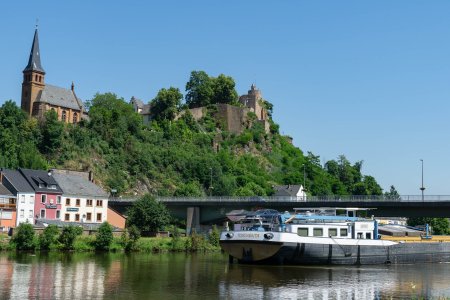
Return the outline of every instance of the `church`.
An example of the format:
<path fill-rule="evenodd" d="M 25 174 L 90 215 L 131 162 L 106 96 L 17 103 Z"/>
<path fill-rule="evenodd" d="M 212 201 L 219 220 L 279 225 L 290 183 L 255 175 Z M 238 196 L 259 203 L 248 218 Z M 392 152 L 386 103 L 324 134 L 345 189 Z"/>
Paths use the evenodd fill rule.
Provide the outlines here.
<path fill-rule="evenodd" d="M 28 63 L 23 72 L 23 77 L 21 101 L 21 108 L 30 116 L 42 119 L 47 111 L 52 110 L 56 112 L 60 121 L 67 123 L 77 123 L 82 119 L 86 118 L 87 114 L 81 100 L 76 96 L 73 82 L 70 89 L 67 89 L 51 85 L 45 83 L 45 72 L 42 66 L 40 56 L 38 33 L 38 29 L 36 28 L 29 58 Z"/>

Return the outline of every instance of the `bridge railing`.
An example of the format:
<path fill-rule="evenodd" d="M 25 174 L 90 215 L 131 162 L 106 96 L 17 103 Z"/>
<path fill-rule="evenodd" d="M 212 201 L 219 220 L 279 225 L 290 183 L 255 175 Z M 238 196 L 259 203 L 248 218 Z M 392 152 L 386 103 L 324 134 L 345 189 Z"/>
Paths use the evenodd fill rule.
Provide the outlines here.
<path fill-rule="evenodd" d="M 271 202 L 275 203 L 284 202 L 423 202 L 435 202 L 450 201 L 450 195 L 427 195 L 422 198 L 422 195 L 404 195 L 397 197 L 388 197 L 384 195 L 375 196 L 375 195 L 370 196 L 364 195 L 347 195 L 345 196 L 331 195 L 325 196 L 263 196 L 241 197 L 221 196 L 223 197 L 157 197 L 157 200 L 168 203 L 177 202 L 207 202 L 211 203 L 218 202 L 216 203 L 227 202 Z M 116 198 L 110 198 L 109 201 L 114 202 L 135 202 L 138 198 Z"/>

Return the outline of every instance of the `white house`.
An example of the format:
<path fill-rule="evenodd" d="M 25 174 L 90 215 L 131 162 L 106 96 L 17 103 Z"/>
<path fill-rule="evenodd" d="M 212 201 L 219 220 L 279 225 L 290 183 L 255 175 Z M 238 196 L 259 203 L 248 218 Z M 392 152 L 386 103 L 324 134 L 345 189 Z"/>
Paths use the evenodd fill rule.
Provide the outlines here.
<path fill-rule="evenodd" d="M 292 199 L 292 200 L 305 201 L 307 196 L 304 187 L 301 185 L 280 185 L 278 186 L 274 186 L 274 188 L 275 192 L 273 196 L 278 197 L 288 197 Z"/>
<path fill-rule="evenodd" d="M 61 205 L 61 220 L 67 222 L 100 223 L 107 221 L 108 201 L 108 194 L 101 188 L 93 183 L 86 177 L 69 171 L 59 170 L 53 170 L 53 176 L 63 191 Z"/>
<path fill-rule="evenodd" d="M 35 192 L 33 188 L 26 180 L 19 171 L 15 170 L 5 169 L 0 170 L 0 178 L 2 183 L 16 198 L 16 211 L 17 215 L 16 220 L 16 227 L 21 223 L 27 222 L 34 225 L 34 220 L 35 212 L 34 214 L 35 200 Z"/>

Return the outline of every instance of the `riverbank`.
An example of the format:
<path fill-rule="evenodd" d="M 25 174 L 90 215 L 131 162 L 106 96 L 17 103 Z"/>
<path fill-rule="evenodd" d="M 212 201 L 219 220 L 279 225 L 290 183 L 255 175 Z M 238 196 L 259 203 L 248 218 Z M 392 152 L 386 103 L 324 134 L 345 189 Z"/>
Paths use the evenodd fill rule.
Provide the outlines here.
<path fill-rule="evenodd" d="M 208 239 L 200 235 L 195 235 L 188 237 L 142 237 L 137 240 L 131 248 L 126 249 L 127 246 L 122 237 L 114 237 L 110 246 L 109 252 L 123 252 L 127 251 L 134 252 L 162 253 L 171 252 L 220 252 L 220 245 L 215 245 Z M 96 236 L 78 236 L 75 240 L 73 250 L 65 250 L 62 245 L 58 244 L 53 245 L 50 247 L 50 251 L 62 251 L 85 252 L 95 252 L 96 250 L 95 244 L 96 240 Z M 7 235 L 0 235 L 0 251 L 16 251 L 16 246 Z M 40 251 L 38 243 L 37 242 L 35 251 Z"/>

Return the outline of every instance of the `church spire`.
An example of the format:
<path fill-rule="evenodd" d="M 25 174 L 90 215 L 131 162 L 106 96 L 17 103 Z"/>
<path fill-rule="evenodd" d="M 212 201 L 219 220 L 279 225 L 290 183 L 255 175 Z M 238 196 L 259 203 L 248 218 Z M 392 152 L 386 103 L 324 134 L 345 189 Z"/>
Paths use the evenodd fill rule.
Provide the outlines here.
<path fill-rule="evenodd" d="M 33 41 L 28 63 L 24 70 L 24 72 L 29 71 L 36 71 L 45 74 L 45 72 L 41 65 L 38 34 L 38 29 L 36 28 Z"/>

